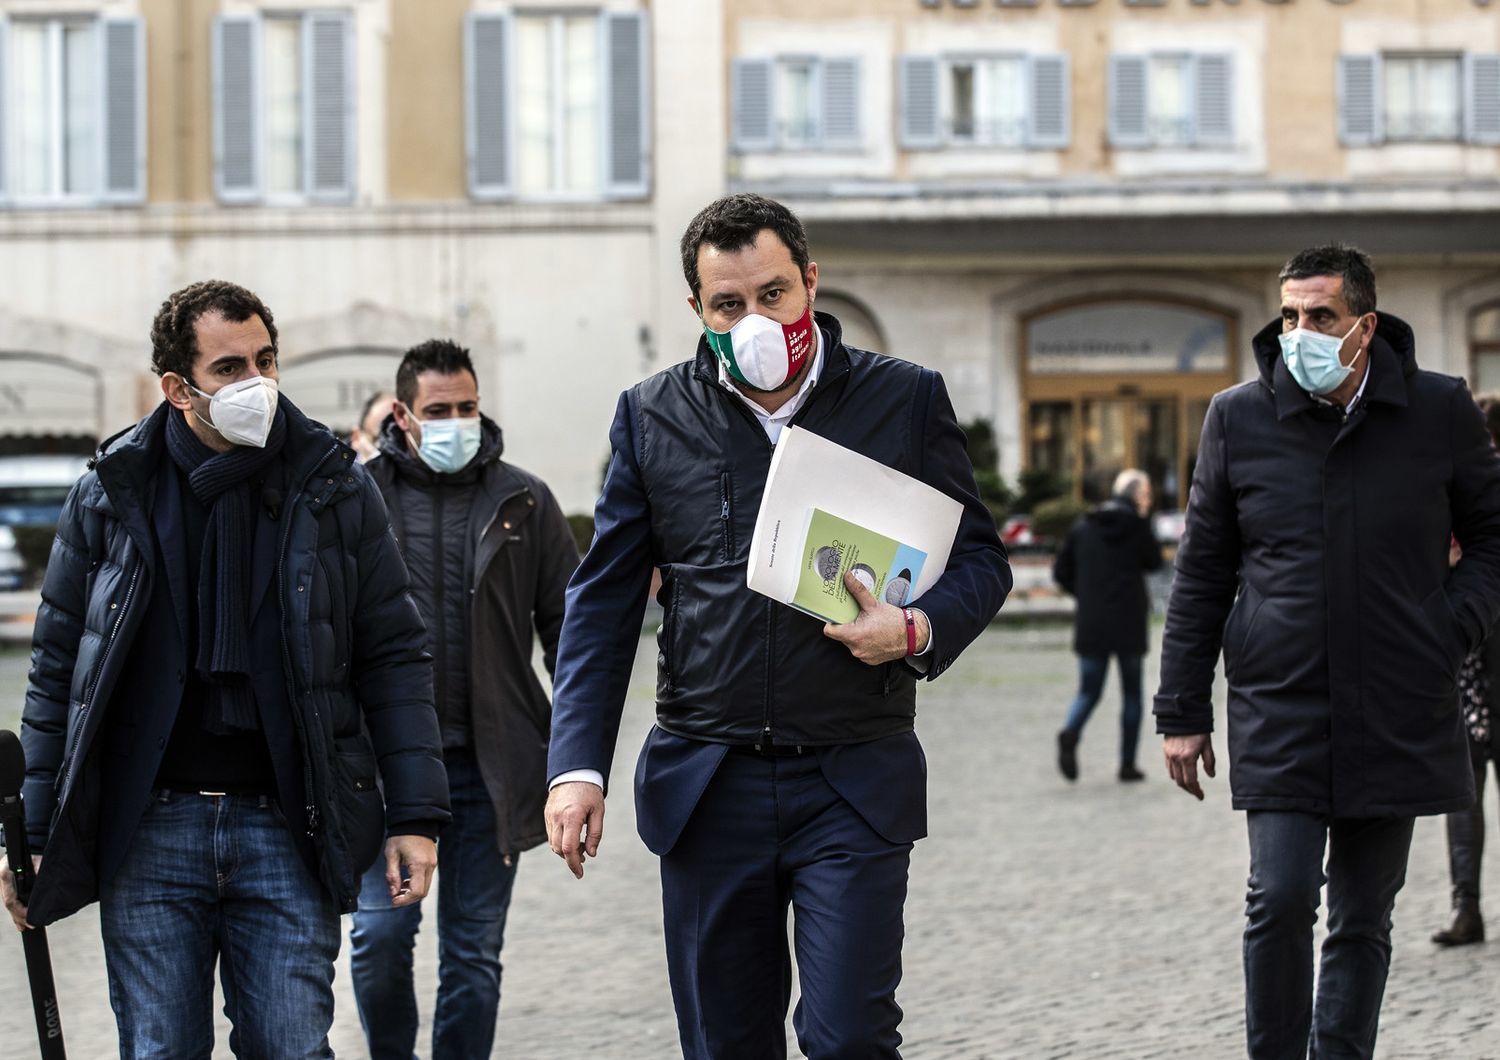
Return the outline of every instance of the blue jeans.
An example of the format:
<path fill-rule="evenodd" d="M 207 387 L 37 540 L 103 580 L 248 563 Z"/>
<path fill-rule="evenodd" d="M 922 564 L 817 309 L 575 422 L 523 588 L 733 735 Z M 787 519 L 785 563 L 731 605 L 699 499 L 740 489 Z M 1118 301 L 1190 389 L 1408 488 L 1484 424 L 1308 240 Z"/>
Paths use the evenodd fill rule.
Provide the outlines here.
<path fill-rule="evenodd" d="M 1391 956 L 1391 917 L 1396 895 L 1404 883 L 1413 819 L 1329 819 L 1297 812 L 1252 811 L 1247 814 L 1250 851 L 1250 869 L 1244 953 L 1248 1055 L 1254 1060 L 1367 1058 L 1373 1055 L 1379 1014 Z M 1313 929 L 1319 904 L 1319 889 L 1327 882 L 1328 932 L 1322 950 L 1315 1005 L 1313 997 Z"/>
<path fill-rule="evenodd" d="M 493 806 L 472 751 L 446 750 L 444 754 L 450 788 L 452 819 L 440 838 L 437 878 L 439 978 L 431 1051 L 434 1059 L 488 1057 L 492 1051 L 500 996 L 502 941 L 519 855 L 503 855 L 498 851 Z M 351 932 L 351 977 L 372 1060 L 409 1060 L 414 1056 L 418 1019 L 413 972 L 413 950 L 422 915 L 422 905 L 391 908 L 383 856 L 365 874 Z"/>
<path fill-rule="evenodd" d="M 339 913 L 334 901 L 301 860 L 286 822 L 270 800 L 256 797 L 160 793 L 149 803 L 120 872 L 100 888 L 100 916 L 111 1003 L 117 1020 L 122 1058 L 184 1060 L 210 1057 L 214 1049 L 213 974 L 216 957 L 231 1029 L 230 1048 L 237 1057 L 271 1060 L 333 1057 L 326 1038 L 333 1019 L 333 967 L 340 945 Z"/>
<path fill-rule="evenodd" d="M 1134 766 L 1142 714 L 1142 655 L 1116 652 L 1119 667 L 1122 698 L 1120 758 L 1121 766 Z M 1076 736 L 1081 735 L 1083 728 L 1101 697 L 1110 656 L 1079 655 L 1079 690 L 1069 710 L 1064 728 Z"/>

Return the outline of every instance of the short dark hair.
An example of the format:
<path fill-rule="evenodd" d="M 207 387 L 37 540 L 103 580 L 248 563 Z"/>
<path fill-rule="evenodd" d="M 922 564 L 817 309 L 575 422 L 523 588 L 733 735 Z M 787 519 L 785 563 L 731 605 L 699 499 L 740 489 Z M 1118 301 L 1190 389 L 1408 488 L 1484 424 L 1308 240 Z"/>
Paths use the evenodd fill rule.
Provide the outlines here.
<path fill-rule="evenodd" d="M 1477 397 L 1476 401 L 1482 413 L 1492 441 L 1495 445 L 1500 445 L 1500 392 L 1488 392 Z"/>
<path fill-rule="evenodd" d="M 681 252 L 684 275 L 693 296 L 699 297 L 701 282 L 698 266 L 698 252 L 705 243 L 719 250 L 736 251 L 753 246 L 759 231 L 771 230 L 788 249 L 794 262 L 805 278 L 810 260 L 807 236 L 801 221 L 783 204 L 754 193 L 742 193 L 718 199 L 698 213 L 689 224 L 681 240 Z"/>
<path fill-rule="evenodd" d="M 422 373 L 431 372 L 448 375 L 466 371 L 477 381 L 477 376 L 468 350 L 449 339 L 430 339 L 408 350 L 397 370 L 395 386 L 396 397 L 409 410 L 417 399 L 418 378 Z"/>
<path fill-rule="evenodd" d="M 159 376 L 172 372 L 192 381 L 192 368 L 199 354 L 195 332 L 196 321 L 208 314 L 217 313 L 231 323 L 241 323 L 256 315 L 265 325 L 273 350 L 277 349 L 278 333 L 271 312 L 256 294 L 229 281 L 209 280 L 195 283 L 172 294 L 162 304 L 151 327 L 152 369 Z"/>
<path fill-rule="evenodd" d="M 1371 259 L 1365 252 L 1352 245 L 1337 243 L 1309 248 L 1297 253 L 1283 266 L 1278 279 L 1279 285 L 1294 279 L 1304 279 L 1323 276 L 1339 277 L 1343 284 L 1343 298 L 1351 313 L 1359 316 L 1376 311 L 1377 304 L 1375 274 Z"/>

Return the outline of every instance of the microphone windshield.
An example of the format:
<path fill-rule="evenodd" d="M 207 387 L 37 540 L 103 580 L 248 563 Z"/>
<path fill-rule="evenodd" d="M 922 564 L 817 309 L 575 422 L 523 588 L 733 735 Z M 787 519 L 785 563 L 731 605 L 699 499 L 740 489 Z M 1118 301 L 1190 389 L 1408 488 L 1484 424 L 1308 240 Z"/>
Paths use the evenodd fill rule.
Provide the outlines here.
<path fill-rule="evenodd" d="M 15 796 L 20 792 L 25 776 L 25 759 L 23 750 L 18 738 L 12 731 L 0 730 L 0 798 L 7 798 Z"/>

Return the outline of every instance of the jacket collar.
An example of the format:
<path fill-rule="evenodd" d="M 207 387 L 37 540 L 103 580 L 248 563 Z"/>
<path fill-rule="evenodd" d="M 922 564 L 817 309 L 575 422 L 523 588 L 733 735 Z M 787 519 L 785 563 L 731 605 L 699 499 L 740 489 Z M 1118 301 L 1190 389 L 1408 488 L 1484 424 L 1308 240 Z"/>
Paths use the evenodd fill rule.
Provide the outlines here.
<path fill-rule="evenodd" d="M 1376 333 L 1367 349 L 1370 377 L 1366 384 L 1362 402 L 1379 402 L 1396 407 L 1406 407 L 1408 403 L 1407 379 L 1417 371 L 1412 329 L 1402 319 L 1378 311 Z M 1321 407 L 1291 376 L 1282 358 L 1279 339 L 1282 327 L 1279 318 L 1265 326 L 1252 340 L 1252 349 L 1260 371 L 1260 384 L 1268 389 L 1274 397 L 1278 420 Z"/>

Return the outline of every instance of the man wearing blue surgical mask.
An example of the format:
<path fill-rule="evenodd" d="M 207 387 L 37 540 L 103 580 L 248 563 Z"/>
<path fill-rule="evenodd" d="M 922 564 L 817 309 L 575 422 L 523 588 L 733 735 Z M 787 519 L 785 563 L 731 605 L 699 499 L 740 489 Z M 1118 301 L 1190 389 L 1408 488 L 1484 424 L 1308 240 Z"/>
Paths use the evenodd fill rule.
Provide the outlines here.
<path fill-rule="evenodd" d="M 544 840 L 545 767 L 550 702 L 531 670 L 533 636 L 540 638 L 549 672 L 556 655 L 566 584 L 578 560 L 569 525 L 545 483 L 504 460 L 500 426 L 481 413 L 477 377 L 468 351 L 449 340 L 429 340 L 408 351 L 396 372 L 396 402 L 378 432 L 378 455 L 366 465 L 386 499 L 395 532 L 410 571 L 412 596 L 427 626 L 427 648 L 435 662 L 435 692 L 454 815 L 440 842 L 444 871 L 437 877 L 440 968 L 430 1056 L 436 1059 L 488 1056 L 492 1050 L 499 1001 L 503 934 L 519 853 Z M 413 1057 L 418 1023 L 412 954 L 421 907 L 391 907 L 385 879 L 378 865 L 366 875 L 351 934 L 351 976 L 372 1059 Z"/>
<path fill-rule="evenodd" d="M 1455 680 L 1464 657 L 1481 643 L 1500 612 L 1500 464 L 1477 406 L 1462 379 L 1418 369 L 1413 329 L 1376 306 L 1375 276 L 1368 256 L 1354 248 L 1335 244 L 1305 250 L 1282 267 L 1280 315 L 1252 340 L 1259 378 L 1216 395 L 1205 420 L 1163 638 L 1160 688 L 1154 707 L 1169 775 L 1201 801 L 1198 765 L 1214 777 L 1212 687 L 1217 657 L 1224 655 L 1233 806 L 1247 813 L 1250 865 L 1243 953 L 1249 1057 L 1372 1057 L 1391 951 L 1392 910 L 1405 876 L 1414 818 L 1468 808 L 1475 795 Z M 1314 991 L 1313 927 L 1326 881 L 1328 929 Z M 1449 570 L 1449 537 L 1463 545 L 1463 558 Z"/>

